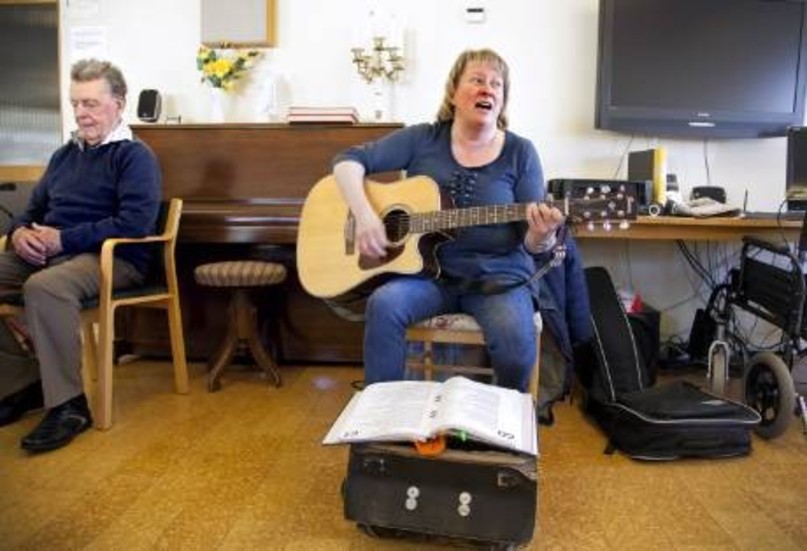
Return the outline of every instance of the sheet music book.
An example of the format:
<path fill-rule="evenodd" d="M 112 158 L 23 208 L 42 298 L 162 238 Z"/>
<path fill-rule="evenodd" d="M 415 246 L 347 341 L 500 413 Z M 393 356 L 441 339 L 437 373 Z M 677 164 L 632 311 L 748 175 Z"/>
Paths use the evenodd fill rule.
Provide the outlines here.
<path fill-rule="evenodd" d="M 535 411 L 531 395 L 513 390 L 473 381 L 457 375 L 443 382 L 429 381 L 402 381 L 375 383 L 353 396 L 325 437 L 322 444 L 335 444 L 361 442 L 421 441 L 442 434 L 465 434 L 469 438 L 500 448 L 537 456 L 538 452 Z"/>

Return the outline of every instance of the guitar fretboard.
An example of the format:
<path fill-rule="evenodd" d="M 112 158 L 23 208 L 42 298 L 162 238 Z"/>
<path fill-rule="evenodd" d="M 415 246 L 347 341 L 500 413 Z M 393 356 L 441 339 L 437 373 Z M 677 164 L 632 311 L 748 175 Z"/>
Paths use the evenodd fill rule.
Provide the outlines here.
<path fill-rule="evenodd" d="M 410 222 L 411 230 L 417 233 L 425 233 L 442 230 L 480 225 L 504 223 L 518 221 L 526 219 L 526 204 L 508 204 L 506 205 L 494 205 L 463 208 L 412 214 Z"/>
<path fill-rule="evenodd" d="M 410 230 L 415 233 L 425 233 L 437 231 L 444 229 L 450 229 L 481 225 L 506 223 L 526 220 L 526 212 L 527 204 L 514 203 L 516 204 L 477 206 L 473 207 L 416 213 L 411 214 L 409 222 Z M 564 201 L 546 201 L 546 205 L 558 207 L 568 215 L 568 204 Z"/>

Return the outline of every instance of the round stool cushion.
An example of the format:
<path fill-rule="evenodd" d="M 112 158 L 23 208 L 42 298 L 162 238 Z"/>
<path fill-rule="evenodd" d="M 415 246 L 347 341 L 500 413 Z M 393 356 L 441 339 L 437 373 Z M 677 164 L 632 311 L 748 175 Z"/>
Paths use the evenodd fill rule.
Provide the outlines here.
<path fill-rule="evenodd" d="M 261 261 L 225 261 L 200 265 L 194 269 L 194 276 L 197 283 L 204 286 L 221 287 L 245 287 L 266 286 L 276 284 L 285 280 L 287 273 L 284 265 L 276 263 Z"/>

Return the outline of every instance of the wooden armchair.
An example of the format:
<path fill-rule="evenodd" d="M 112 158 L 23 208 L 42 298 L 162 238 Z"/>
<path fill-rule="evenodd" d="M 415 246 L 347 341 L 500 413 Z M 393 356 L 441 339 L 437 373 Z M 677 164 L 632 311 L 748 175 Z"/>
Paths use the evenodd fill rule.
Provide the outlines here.
<path fill-rule="evenodd" d="M 140 238 L 110 238 L 103 243 L 100 258 L 102 278 L 99 296 L 83 304 L 81 327 L 82 339 L 82 359 L 85 368 L 93 380 L 97 381 L 97 399 L 94 410 L 96 428 L 103 430 L 109 429 L 113 423 L 112 403 L 113 391 L 114 316 L 118 307 L 129 306 L 160 308 L 167 310 L 174 369 L 174 385 L 177 393 L 186 394 L 189 389 L 175 260 L 175 250 L 182 207 L 182 199 L 175 198 L 162 205 L 158 226 L 162 233 Z M 144 285 L 112 292 L 112 277 L 113 257 L 116 247 L 134 243 L 150 243 L 161 244 L 162 254 L 155 254 Z M 13 305 L 0 305 L 0 315 L 17 314 L 23 309 L 23 304 Z M 94 325 L 98 324 L 97 339 Z"/>

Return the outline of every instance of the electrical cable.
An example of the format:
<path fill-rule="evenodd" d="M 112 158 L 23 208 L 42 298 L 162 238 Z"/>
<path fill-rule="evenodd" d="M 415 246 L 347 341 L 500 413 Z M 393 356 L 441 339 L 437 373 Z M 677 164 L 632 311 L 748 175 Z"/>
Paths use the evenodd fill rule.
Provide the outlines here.
<path fill-rule="evenodd" d="M 707 186 L 711 186 L 711 181 L 710 168 L 708 156 L 708 138 L 704 138 L 703 143 L 703 153 L 705 166 Z"/>
<path fill-rule="evenodd" d="M 0 192 L 12 191 L 16 191 L 18 185 L 14 182 L 0 182 Z M 0 211 L 9 218 L 9 221 L 13 221 L 15 215 L 4 205 L 0 202 Z"/>
<path fill-rule="evenodd" d="M 611 179 L 618 179 L 618 177 L 625 159 L 626 159 L 628 155 L 635 136 L 632 133 L 627 144 L 624 149 L 619 161 L 618 165 Z"/>

